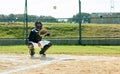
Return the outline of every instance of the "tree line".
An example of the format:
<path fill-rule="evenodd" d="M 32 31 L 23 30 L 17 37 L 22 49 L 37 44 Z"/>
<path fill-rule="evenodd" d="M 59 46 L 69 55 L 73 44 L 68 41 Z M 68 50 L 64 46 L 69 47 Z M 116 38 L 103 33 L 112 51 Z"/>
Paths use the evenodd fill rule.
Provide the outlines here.
<path fill-rule="evenodd" d="M 67 21 L 64 20 L 64 17 L 63 20 L 60 21 L 59 18 L 55 18 L 51 16 L 40 16 L 32 15 L 28 15 L 28 22 L 34 22 L 38 20 L 43 21 L 41 22 L 68 22 L 73 23 L 71 22 L 78 23 L 79 23 L 79 20 L 81 20 L 81 22 L 85 23 L 89 23 L 90 21 L 90 14 L 88 13 L 81 13 L 81 17 L 80 19 L 80 14 L 73 15 L 73 17 L 69 18 L 67 18 Z M 8 15 L 0 14 L 0 22 L 24 22 L 25 20 L 25 15 L 23 14 L 10 14 Z"/>

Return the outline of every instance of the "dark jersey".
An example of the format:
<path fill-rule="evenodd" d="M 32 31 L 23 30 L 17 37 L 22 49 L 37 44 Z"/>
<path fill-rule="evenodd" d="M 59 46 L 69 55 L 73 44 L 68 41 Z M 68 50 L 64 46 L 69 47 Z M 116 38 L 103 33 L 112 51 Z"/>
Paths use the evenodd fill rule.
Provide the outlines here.
<path fill-rule="evenodd" d="M 40 35 L 39 37 L 38 30 L 36 29 L 32 29 L 29 35 L 29 41 L 31 41 L 37 43 L 40 41 L 41 41 L 42 37 Z"/>

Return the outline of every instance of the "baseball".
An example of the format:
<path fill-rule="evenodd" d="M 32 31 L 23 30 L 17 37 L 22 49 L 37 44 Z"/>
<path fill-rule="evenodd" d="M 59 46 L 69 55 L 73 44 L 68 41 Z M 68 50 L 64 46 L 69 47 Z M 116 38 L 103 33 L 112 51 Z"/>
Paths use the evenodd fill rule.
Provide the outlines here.
<path fill-rule="evenodd" d="M 58 7 L 54 6 L 53 5 L 53 9 L 56 9 Z"/>

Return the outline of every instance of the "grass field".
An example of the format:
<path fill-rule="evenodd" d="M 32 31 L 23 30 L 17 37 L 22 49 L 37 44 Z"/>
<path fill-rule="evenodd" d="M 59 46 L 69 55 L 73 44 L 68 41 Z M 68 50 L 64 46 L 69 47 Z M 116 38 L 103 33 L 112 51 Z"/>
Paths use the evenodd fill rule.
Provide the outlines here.
<path fill-rule="evenodd" d="M 59 46 L 55 45 L 51 47 L 47 52 L 47 53 L 52 54 L 120 54 L 120 46 L 79 46 L 71 45 L 73 46 L 68 45 L 64 46 L 64 45 Z M 89 37 L 105 37 L 103 36 L 111 37 L 109 36 L 113 37 L 115 36 L 116 37 L 120 37 L 120 25 L 118 24 L 82 24 L 82 36 Z M 79 33 L 79 29 L 78 24 L 66 23 L 43 23 L 45 28 L 46 27 L 49 30 L 51 34 L 51 38 L 67 38 L 67 39 L 70 38 L 70 40 L 73 36 L 78 37 Z M 10 25 L 9 25 L 6 23 L 0 23 L 0 38 L 23 38 L 24 32 L 24 27 L 23 23 L 19 22 L 15 22 L 17 23 L 14 23 Z M 28 53 L 28 49 L 27 46 L 23 45 L 17 45 L 15 46 L 0 46 L 0 53 Z M 28 30 L 29 28 L 29 33 L 30 31 L 34 26 L 34 23 L 29 23 Z M 40 51 L 38 50 L 40 49 L 36 49 L 36 52 Z"/>
<path fill-rule="evenodd" d="M 120 54 L 120 46 L 84 46 L 70 45 L 72 46 L 66 45 L 54 45 L 46 52 L 49 54 Z M 0 53 L 15 53 L 24 54 L 28 54 L 28 52 L 29 54 L 28 49 L 26 45 L 17 45 L 13 46 L 0 46 Z M 40 49 L 36 49 L 35 52 L 38 53 Z"/>
<path fill-rule="evenodd" d="M 82 36 L 85 37 L 120 37 L 120 25 L 118 24 L 82 24 Z M 43 23 L 45 28 L 47 28 L 51 34 L 51 36 L 49 38 L 55 39 L 53 38 L 62 39 L 73 39 L 78 38 L 79 34 L 79 26 L 76 22 L 76 24 L 70 23 Z M 25 31 L 24 24 L 21 22 L 17 22 L 9 25 L 6 23 L 0 23 L 0 34 L 1 32 L 0 38 L 24 38 L 25 36 Z M 34 28 L 34 23 L 28 23 L 28 31 L 29 33 L 31 29 Z"/>

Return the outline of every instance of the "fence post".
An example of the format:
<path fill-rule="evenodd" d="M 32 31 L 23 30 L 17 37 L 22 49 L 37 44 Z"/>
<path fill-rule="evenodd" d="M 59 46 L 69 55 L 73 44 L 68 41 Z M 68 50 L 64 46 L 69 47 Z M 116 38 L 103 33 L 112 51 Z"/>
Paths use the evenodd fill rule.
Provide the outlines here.
<path fill-rule="evenodd" d="M 82 44 L 82 29 L 81 26 L 82 28 L 81 23 L 81 1 L 79 0 L 79 44 Z"/>
<path fill-rule="evenodd" d="M 27 9 L 27 0 L 25 0 L 25 24 L 26 36 L 26 44 L 28 44 L 28 22 Z"/>

